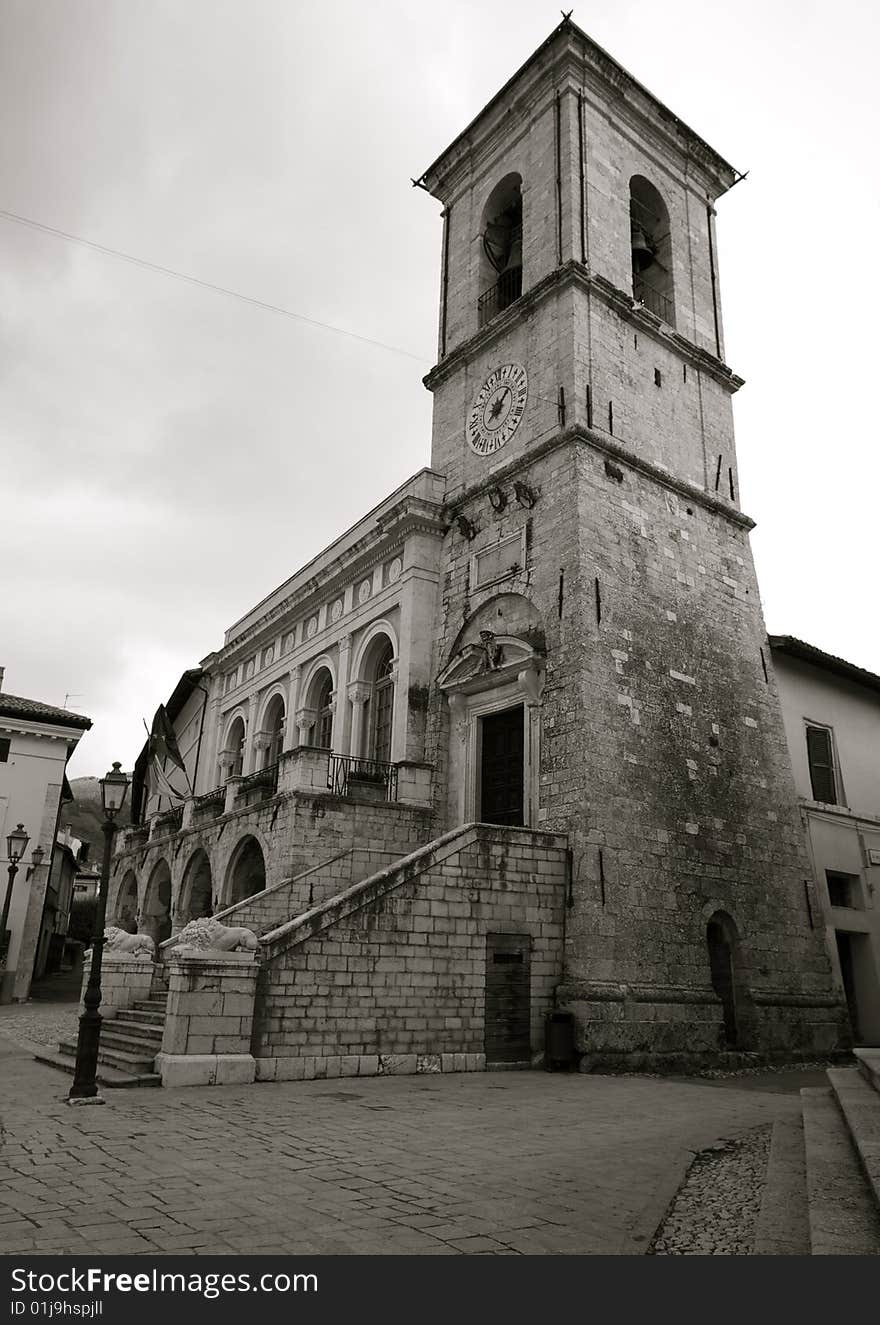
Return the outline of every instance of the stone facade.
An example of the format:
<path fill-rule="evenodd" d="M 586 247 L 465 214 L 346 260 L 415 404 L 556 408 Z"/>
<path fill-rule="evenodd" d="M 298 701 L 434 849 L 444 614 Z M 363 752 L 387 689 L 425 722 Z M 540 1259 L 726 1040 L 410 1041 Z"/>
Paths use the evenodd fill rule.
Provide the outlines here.
<path fill-rule="evenodd" d="M 809 869 L 748 539 L 751 522 L 740 508 L 730 396 L 742 383 L 724 362 L 713 207 L 737 173 L 567 19 L 418 182 L 445 207 L 439 360 L 425 381 L 434 396 L 433 462 L 231 628 L 221 649 L 184 677 L 168 704 L 190 783 L 184 803 L 167 811 L 142 757 L 135 797 L 148 819 L 122 839 L 115 869 L 115 913 L 165 941 L 193 916 L 218 912 L 260 934 L 252 1045 L 257 1079 L 477 1067 L 528 1006 L 525 1057 L 541 1056 L 543 1013 L 555 1005 L 575 1013 L 582 1065 L 715 1055 L 726 1050 L 779 1054 L 830 1051 L 845 1039 L 845 1014 L 803 891 Z M 663 247 L 654 289 L 642 278 Z"/>
<path fill-rule="evenodd" d="M 487 933 L 527 935 L 530 949 L 532 1045 L 541 1046 L 543 1014 L 552 1008 L 554 991 L 561 975 L 567 855 L 562 840 L 549 834 L 466 825 L 263 937 L 264 961 L 258 1004 L 255 1049 L 260 1079 L 450 1070 L 485 1065 L 485 1002 Z M 464 1054 L 469 1060 L 457 1064 L 452 1056 Z"/>

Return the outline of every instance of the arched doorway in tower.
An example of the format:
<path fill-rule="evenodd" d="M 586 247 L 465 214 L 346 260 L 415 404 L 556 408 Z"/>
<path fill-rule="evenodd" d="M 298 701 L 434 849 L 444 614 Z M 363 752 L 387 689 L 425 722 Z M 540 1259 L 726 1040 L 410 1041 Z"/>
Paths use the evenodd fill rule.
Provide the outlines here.
<path fill-rule="evenodd" d="M 154 867 L 148 884 L 138 932 L 149 935 L 157 946 L 171 936 L 171 877 L 169 863 L 163 857 Z"/>
<path fill-rule="evenodd" d="M 212 915 L 212 879 L 210 862 L 205 851 L 199 848 L 193 855 L 187 865 L 183 878 L 179 907 L 180 915 L 180 923 L 185 924 L 191 920 Z"/>
<path fill-rule="evenodd" d="M 750 998 L 743 977 L 739 935 L 735 922 L 725 911 L 716 911 L 708 920 L 706 934 L 712 988 L 722 1004 L 724 1047 L 728 1049 L 744 1049 L 747 1045 L 750 1016 Z"/>
<path fill-rule="evenodd" d="M 135 933 L 137 929 L 137 909 L 138 905 L 137 890 L 137 879 L 133 870 L 128 870 L 124 876 L 120 884 L 115 905 L 114 922 L 115 926 L 130 933 Z"/>
<path fill-rule="evenodd" d="M 243 838 L 235 848 L 227 872 L 225 894 L 225 906 L 232 906 L 263 890 L 266 885 L 264 856 L 258 841 L 250 835 Z"/>

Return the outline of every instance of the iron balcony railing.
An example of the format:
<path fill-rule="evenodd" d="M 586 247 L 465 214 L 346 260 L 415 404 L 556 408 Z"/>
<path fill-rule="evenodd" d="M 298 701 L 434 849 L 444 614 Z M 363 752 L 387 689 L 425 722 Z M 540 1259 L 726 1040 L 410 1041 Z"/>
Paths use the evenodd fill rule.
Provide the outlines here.
<path fill-rule="evenodd" d="M 511 268 L 503 272 L 496 284 L 485 291 L 478 299 L 478 322 L 481 327 L 490 321 L 498 314 L 519 298 L 522 292 L 522 266 Z"/>
<path fill-rule="evenodd" d="M 674 305 L 672 299 L 650 285 L 640 282 L 636 282 L 634 288 L 634 298 L 649 310 L 668 324 L 674 327 Z"/>
<path fill-rule="evenodd" d="M 260 790 L 266 792 L 270 797 L 276 793 L 278 781 L 278 763 L 276 762 L 243 778 L 239 784 L 239 795 L 246 795 L 252 791 Z"/>
<path fill-rule="evenodd" d="M 226 794 L 225 787 L 219 787 L 194 798 L 193 807 L 193 814 L 201 819 L 207 816 L 218 817 L 224 810 Z"/>
<path fill-rule="evenodd" d="M 161 836 L 179 831 L 182 823 L 182 805 L 155 815 L 154 826 L 154 836 Z"/>
<path fill-rule="evenodd" d="M 397 798 L 398 782 L 398 766 L 389 762 L 331 754 L 329 759 L 328 786 L 334 795 L 357 795 L 359 790 L 384 792 L 383 799 L 394 802 Z"/>

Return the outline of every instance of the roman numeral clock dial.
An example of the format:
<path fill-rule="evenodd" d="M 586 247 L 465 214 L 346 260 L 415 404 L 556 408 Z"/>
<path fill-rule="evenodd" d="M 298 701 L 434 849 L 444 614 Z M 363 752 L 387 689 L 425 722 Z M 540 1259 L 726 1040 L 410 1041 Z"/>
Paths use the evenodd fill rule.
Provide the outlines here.
<path fill-rule="evenodd" d="M 515 432 L 524 415 L 528 396 L 528 383 L 526 369 L 521 364 L 511 363 L 499 367 L 492 372 L 478 391 L 468 416 L 465 430 L 468 443 L 475 453 L 485 456 L 494 453 L 507 443 Z"/>

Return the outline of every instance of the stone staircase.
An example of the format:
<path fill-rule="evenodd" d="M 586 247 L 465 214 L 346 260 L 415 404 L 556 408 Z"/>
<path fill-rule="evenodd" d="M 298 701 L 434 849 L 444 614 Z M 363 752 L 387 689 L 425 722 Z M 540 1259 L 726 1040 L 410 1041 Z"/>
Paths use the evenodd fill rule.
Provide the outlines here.
<path fill-rule="evenodd" d="M 161 1047 L 167 1004 L 167 983 L 163 970 L 154 977 L 150 998 L 135 1003 L 131 1008 L 119 1011 L 115 1016 L 102 1022 L 96 1079 L 99 1085 L 107 1088 L 154 1087 L 161 1085 L 161 1077 L 154 1070 L 154 1060 Z M 36 1055 L 37 1060 L 60 1069 L 72 1075 L 75 1069 L 77 1040 L 73 1037 L 60 1042 L 57 1051 L 48 1050 Z"/>
<path fill-rule="evenodd" d="M 828 1086 L 801 1090 L 801 1118 L 781 1121 L 774 1126 L 765 1190 L 756 1233 L 755 1254 L 765 1255 L 880 1255 L 880 1049 L 855 1049 L 858 1066 L 828 1069 Z"/>

